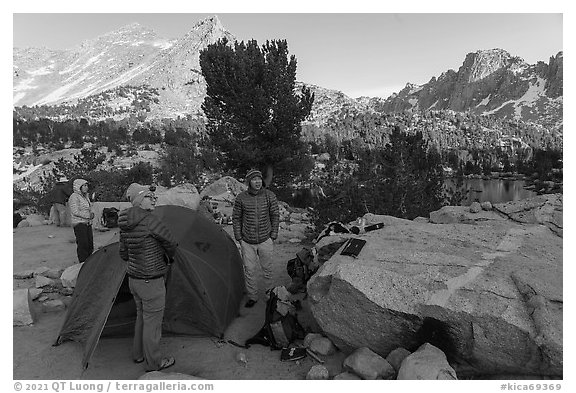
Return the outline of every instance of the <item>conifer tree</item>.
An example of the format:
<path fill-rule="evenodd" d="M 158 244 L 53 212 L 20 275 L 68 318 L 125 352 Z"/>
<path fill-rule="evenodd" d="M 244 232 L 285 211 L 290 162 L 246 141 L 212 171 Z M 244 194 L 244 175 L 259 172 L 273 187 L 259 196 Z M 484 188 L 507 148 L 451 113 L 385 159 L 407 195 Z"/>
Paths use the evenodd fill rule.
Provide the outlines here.
<path fill-rule="evenodd" d="M 301 122 L 310 112 L 314 98 L 309 88 L 303 87 L 299 94 L 295 94 L 295 82 L 297 62 L 294 54 L 289 57 L 287 41 L 283 40 L 275 41 L 267 41 L 261 48 L 255 40 L 231 44 L 224 38 L 200 52 L 200 64 L 207 86 L 206 98 L 201 106 L 207 118 L 207 131 L 215 147 L 222 152 L 225 169 L 240 175 L 250 168 L 272 169 L 290 179 L 309 170 L 304 164 L 307 155 L 306 146 L 301 139 Z"/>

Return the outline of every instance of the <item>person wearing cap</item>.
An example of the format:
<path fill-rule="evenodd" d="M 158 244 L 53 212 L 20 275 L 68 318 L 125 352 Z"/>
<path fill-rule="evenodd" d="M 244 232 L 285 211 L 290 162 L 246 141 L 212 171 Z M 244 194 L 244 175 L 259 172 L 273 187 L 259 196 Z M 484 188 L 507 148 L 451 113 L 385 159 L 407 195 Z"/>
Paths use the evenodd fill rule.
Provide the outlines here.
<path fill-rule="evenodd" d="M 132 354 L 134 362 L 141 363 L 145 361 L 147 371 L 158 371 L 169 367 L 175 364 L 175 360 L 172 356 L 164 357 L 159 353 L 166 294 L 165 277 L 175 256 L 178 244 L 170 231 L 160 219 L 151 213 L 155 208 L 157 199 L 153 191 L 148 187 L 131 187 L 126 194 L 133 206 L 120 212 L 118 222 L 120 233 L 119 252 L 122 259 L 127 262 L 127 272 L 130 290 L 135 300 L 137 313 L 134 336 Z"/>
<path fill-rule="evenodd" d="M 64 176 L 59 178 L 55 186 L 53 194 L 54 223 L 59 227 L 61 226 L 65 226 L 66 222 L 66 204 L 68 200 L 72 193 L 72 191 L 69 186 L 69 180 Z"/>
<path fill-rule="evenodd" d="M 73 183 L 73 192 L 69 199 L 69 203 L 71 215 L 71 221 L 76 239 L 77 247 L 77 255 L 79 263 L 84 262 L 92 253 L 94 249 L 93 241 L 92 222 L 94 215 L 91 209 L 92 205 L 88 192 L 88 182 L 83 179 L 76 179 Z"/>
<path fill-rule="evenodd" d="M 241 193 L 236 197 L 233 209 L 232 217 L 234 237 L 240 244 L 243 260 L 245 281 L 248 300 L 244 307 L 250 308 L 258 301 L 257 270 L 259 264 L 262 269 L 265 281 L 265 290 L 272 288 L 273 242 L 278 236 L 279 224 L 279 208 L 277 198 L 272 191 L 263 188 L 263 176 L 259 170 L 252 169 L 247 174 L 245 179 L 249 189 Z"/>

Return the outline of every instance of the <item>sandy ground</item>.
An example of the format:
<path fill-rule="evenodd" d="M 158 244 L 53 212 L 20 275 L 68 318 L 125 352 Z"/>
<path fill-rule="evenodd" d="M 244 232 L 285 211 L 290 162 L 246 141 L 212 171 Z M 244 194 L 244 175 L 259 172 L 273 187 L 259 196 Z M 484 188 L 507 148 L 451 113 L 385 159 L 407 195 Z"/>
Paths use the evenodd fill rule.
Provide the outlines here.
<path fill-rule="evenodd" d="M 111 379 L 115 380 L 136 379 L 145 373 L 144 365 L 131 362 L 131 338 L 101 338 L 87 370 L 83 370 L 81 364 L 82 349 L 79 343 L 69 342 L 53 347 L 67 311 L 45 312 L 39 301 L 33 301 L 35 321 L 31 326 L 13 327 L 13 380 L 32 380 L 87 379 L 92 380 Z M 176 365 L 164 371 L 188 374 L 207 379 L 228 380 L 304 379 L 309 369 L 317 363 L 311 357 L 295 362 L 280 362 L 280 351 L 271 351 L 268 347 L 254 345 L 247 349 L 239 348 L 228 343 L 222 344 L 216 338 L 204 337 L 163 336 L 161 345 L 164 352 L 175 357 Z M 76 249 L 72 227 L 41 226 L 15 229 L 13 233 L 13 270 L 17 272 L 44 266 L 51 268 L 65 268 L 76 262 Z M 224 338 L 243 343 L 259 331 L 264 321 L 265 302 L 262 293 L 260 301 L 251 309 L 244 308 L 242 303 L 238 316 L 227 329 Z M 295 234 L 281 231 L 275 245 L 275 262 L 274 279 L 277 285 L 287 285 L 290 281 L 286 271 L 286 262 L 307 243 L 292 243 L 288 241 Z M 307 302 L 303 299 L 303 308 L 299 313 L 299 320 L 307 331 L 318 331 L 307 307 Z M 94 231 L 95 248 L 117 240 L 117 230 L 106 232 Z M 342 356 L 338 354 L 324 360 L 332 377 L 341 371 Z M 34 280 L 14 280 L 14 288 L 34 287 Z M 246 366 L 236 360 L 240 352 L 244 353 L 247 359 Z M 232 227 L 226 226 L 228 232 Z"/>

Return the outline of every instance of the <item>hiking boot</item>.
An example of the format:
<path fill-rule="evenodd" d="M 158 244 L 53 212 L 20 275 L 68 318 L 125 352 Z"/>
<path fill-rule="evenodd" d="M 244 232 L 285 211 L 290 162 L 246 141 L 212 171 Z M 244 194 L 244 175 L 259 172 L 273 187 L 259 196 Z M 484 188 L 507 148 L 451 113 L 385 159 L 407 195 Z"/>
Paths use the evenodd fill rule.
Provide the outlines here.
<path fill-rule="evenodd" d="M 157 371 L 161 371 L 162 370 L 170 367 L 174 365 L 175 363 L 175 359 L 172 357 L 166 357 L 168 358 L 163 358 L 159 366 Z"/>
<path fill-rule="evenodd" d="M 245 305 L 246 308 L 250 308 L 254 306 L 256 303 L 256 301 L 251 299 L 250 300 L 249 299 Z"/>

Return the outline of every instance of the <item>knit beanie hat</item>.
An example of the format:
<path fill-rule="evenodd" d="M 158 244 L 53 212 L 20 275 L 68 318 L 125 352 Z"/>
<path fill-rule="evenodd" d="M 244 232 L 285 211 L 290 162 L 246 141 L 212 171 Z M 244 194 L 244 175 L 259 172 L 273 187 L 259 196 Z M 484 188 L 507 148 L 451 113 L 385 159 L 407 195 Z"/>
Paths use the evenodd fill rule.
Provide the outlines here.
<path fill-rule="evenodd" d="M 131 202 L 133 206 L 140 206 L 145 196 L 150 195 L 155 195 L 148 186 L 144 186 L 137 183 L 133 183 L 127 188 L 126 195 L 127 199 Z"/>
<path fill-rule="evenodd" d="M 136 207 L 139 207 L 142 203 L 145 197 L 148 196 L 153 196 L 154 194 L 152 191 L 148 190 L 142 190 L 144 191 L 139 191 L 131 200 L 132 205 Z"/>
<path fill-rule="evenodd" d="M 254 169 L 250 169 L 252 170 L 249 170 L 246 176 L 246 183 L 248 183 L 249 184 L 251 180 L 255 177 L 259 177 L 262 179 L 263 177 L 261 171 Z"/>

